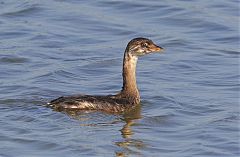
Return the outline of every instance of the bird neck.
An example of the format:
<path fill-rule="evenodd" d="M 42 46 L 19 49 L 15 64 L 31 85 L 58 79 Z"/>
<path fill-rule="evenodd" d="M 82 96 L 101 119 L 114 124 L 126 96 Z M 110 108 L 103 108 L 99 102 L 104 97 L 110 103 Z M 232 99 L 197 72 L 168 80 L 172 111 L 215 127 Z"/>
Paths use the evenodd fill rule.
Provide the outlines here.
<path fill-rule="evenodd" d="M 122 73 L 123 79 L 123 85 L 122 89 L 121 94 L 122 95 L 125 97 L 132 99 L 135 99 L 133 100 L 135 103 L 139 103 L 140 101 L 140 97 L 139 92 L 137 87 L 136 76 L 136 67 L 138 58 L 136 56 L 132 56 L 131 54 L 126 51 L 125 52 L 123 60 L 123 69 Z"/>

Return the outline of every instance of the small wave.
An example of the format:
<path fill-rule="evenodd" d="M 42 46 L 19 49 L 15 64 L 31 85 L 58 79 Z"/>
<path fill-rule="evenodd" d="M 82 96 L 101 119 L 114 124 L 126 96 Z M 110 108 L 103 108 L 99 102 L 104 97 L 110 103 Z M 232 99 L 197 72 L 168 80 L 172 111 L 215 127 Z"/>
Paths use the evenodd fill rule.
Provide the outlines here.
<path fill-rule="evenodd" d="M 28 62 L 28 59 L 27 58 L 19 57 L 3 57 L 1 58 L 0 59 L 0 64 L 3 63 L 23 63 Z"/>
<path fill-rule="evenodd" d="M 40 10 L 40 7 L 35 4 L 34 4 L 22 3 L 24 4 L 14 5 L 13 6 L 11 5 L 7 8 L 3 9 L 0 13 L 1 16 L 16 16 L 31 15 L 31 14 L 36 12 Z"/>

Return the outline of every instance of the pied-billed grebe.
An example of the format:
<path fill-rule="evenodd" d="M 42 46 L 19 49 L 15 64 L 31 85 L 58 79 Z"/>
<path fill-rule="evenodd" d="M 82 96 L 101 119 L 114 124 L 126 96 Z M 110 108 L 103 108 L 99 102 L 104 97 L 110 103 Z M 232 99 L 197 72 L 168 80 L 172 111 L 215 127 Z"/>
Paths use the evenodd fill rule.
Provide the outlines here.
<path fill-rule="evenodd" d="M 122 112 L 133 109 L 136 105 L 140 103 L 140 97 L 136 82 L 136 66 L 139 55 L 140 56 L 163 50 L 160 46 L 155 45 L 151 40 L 144 38 L 135 38 L 130 41 L 127 46 L 124 54 L 123 63 L 123 69 L 122 73 L 123 79 L 123 85 L 122 89 L 118 94 L 114 95 L 100 96 L 84 95 L 70 96 L 66 96 L 60 97 L 48 103 L 48 107 L 49 106 L 57 110 L 71 109 L 88 110 L 94 110 L 110 112 Z"/>

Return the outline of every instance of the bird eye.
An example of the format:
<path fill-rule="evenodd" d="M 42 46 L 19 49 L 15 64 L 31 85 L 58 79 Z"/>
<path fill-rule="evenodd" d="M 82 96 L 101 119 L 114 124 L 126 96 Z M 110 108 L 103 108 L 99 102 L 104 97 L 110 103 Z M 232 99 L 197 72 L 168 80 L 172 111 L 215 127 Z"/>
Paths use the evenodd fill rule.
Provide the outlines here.
<path fill-rule="evenodd" d="M 148 43 L 142 43 L 142 47 L 148 47 Z"/>

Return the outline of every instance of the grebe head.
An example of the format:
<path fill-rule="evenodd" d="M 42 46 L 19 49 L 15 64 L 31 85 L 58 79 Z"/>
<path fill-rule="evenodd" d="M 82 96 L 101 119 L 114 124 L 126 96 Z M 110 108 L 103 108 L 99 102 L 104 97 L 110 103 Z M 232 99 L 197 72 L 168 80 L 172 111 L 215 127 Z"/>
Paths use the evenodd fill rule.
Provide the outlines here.
<path fill-rule="evenodd" d="M 134 56 L 141 56 L 152 53 L 153 52 L 158 52 L 163 50 L 163 48 L 154 44 L 152 40 L 145 38 L 137 38 L 133 39 L 129 42 L 127 46 L 126 51 L 127 52 Z"/>

